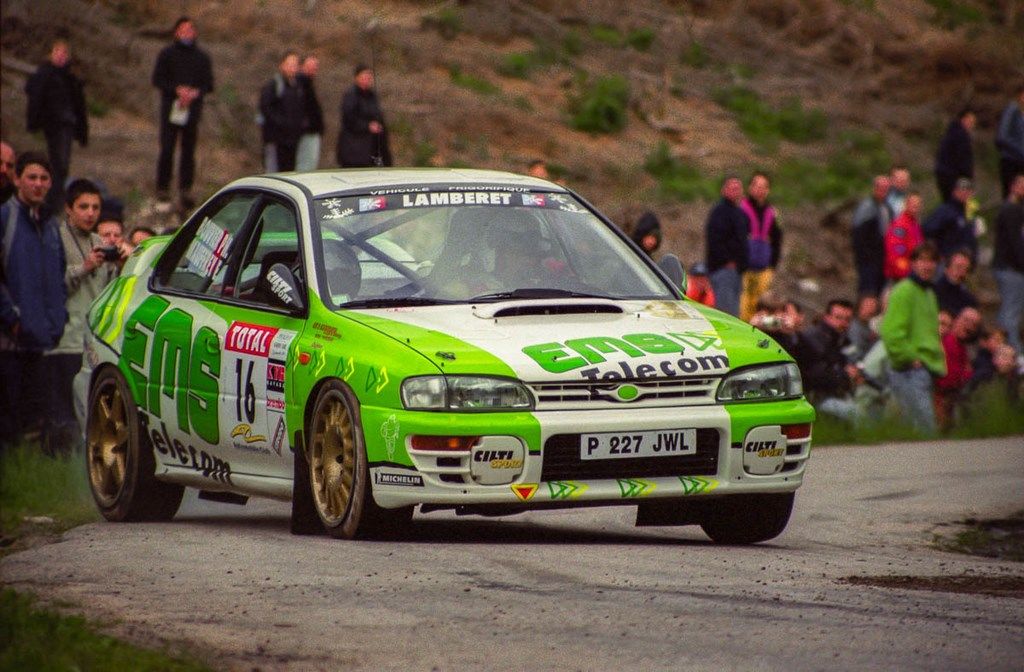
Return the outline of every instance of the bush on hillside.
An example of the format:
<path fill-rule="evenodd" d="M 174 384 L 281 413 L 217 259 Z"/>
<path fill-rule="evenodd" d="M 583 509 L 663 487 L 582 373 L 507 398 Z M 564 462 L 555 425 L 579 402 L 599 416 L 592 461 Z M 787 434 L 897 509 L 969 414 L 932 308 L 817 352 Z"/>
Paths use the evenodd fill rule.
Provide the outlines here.
<path fill-rule="evenodd" d="M 627 80 L 621 74 L 607 77 L 600 77 L 588 82 L 585 78 L 580 84 L 578 93 L 569 100 L 570 123 L 573 128 L 592 133 L 613 133 L 623 130 L 627 121 L 627 110 L 629 99 L 629 86 Z"/>

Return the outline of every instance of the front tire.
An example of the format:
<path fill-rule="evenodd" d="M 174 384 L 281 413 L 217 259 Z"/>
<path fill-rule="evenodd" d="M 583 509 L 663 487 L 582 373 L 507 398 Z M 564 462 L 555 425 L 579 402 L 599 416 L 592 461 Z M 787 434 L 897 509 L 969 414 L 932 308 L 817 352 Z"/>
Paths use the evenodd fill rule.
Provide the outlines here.
<path fill-rule="evenodd" d="M 313 504 L 323 526 L 332 537 L 348 539 L 399 535 L 411 520 L 412 508 L 384 509 L 378 506 L 373 499 L 366 453 L 356 401 L 340 381 L 330 381 L 323 386 L 317 398 L 309 428 L 309 483 L 312 493 Z"/>
<path fill-rule="evenodd" d="M 715 542 L 721 544 L 749 544 L 761 542 L 774 538 L 783 532 L 788 523 L 795 498 L 795 493 L 782 493 L 778 494 L 761 494 L 735 495 L 724 497 L 706 517 L 701 526 L 705 533 Z"/>
<path fill-rule="evenodd" d="M 107 368 L 98 375 L 90 392 L 86 432 L 86 463 L 91 492 L 101 513 L 107 520 L 115 522 L 138 521 L 166 521 L 172 519 L 180 506 L 185 487 L 160 481 L 155 478 L 155 458 L 147 440 L 144 445 L 140 434 L 137 409 L 124 378 L 116 369 Z"/>

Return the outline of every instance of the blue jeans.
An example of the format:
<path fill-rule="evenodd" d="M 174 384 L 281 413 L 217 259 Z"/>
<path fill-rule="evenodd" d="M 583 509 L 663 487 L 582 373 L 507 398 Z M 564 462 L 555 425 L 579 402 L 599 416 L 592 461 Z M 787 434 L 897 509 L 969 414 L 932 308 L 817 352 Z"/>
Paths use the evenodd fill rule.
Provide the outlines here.
<path fill-rule="evenodd" d="M 1020 332 L 1021 323 L 1024 316 L 1024 274 L 1018 272 L 1008 268 L 992 269 L 1002 298 L 997 318 L 998 323 L 1008 332 L 1008 341 L 1016 351 L 1017 355 L 1023 354 Z"/>
<path fill-rule="evenodd" d="M 724 267 L 710 273 L 709 279 L 715 294 L 716 308 L 734 316 L 739 316 L 741 285 L 741 276 L 735 268 Z"/>
<path fill-rule="evenodd" d="M 936 422 L 933 397 L 933 383 L 931 373 L 924 367 L 907 369 L 902 371 L 891 371 L 889 377 L 893 396 L 905 412 L 909 421 L 917 431 L 928 434 L 934 434 L 936 430 Z"/>

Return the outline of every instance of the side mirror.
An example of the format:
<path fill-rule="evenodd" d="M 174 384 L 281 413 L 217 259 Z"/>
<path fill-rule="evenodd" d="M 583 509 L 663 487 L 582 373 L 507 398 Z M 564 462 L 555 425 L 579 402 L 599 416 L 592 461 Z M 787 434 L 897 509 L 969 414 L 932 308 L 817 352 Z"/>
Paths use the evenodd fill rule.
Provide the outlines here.
<path fill-rule="evenodd" d="M 658 266 L 675 286 L 680 288 L 684 295 L 687 290 L 687 281 L 686 274 L 678 257 L 674 254 L 670 253 L 662 257 L 658 263 Z"/>
<path fill-rule="evenodd" d="M 305 302 L 301 292 L 299 284 L 291 270 L 282 263 L 275 263 L 267 271 L 264 278 L 271 295 L 279 304 L 293 312 L 300 312 L 305 310 Z"/>

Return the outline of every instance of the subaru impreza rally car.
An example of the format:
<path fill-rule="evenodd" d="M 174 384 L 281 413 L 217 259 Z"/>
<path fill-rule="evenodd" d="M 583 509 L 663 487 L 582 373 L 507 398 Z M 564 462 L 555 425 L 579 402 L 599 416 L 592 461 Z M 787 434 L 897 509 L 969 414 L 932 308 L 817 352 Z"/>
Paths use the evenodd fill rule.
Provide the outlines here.
<path fill-rule="evenodd" d="M 268 175 L 235 180 L 200 207 L 173 238 L 152 239 L 135 252 L 121 275 L 91 307 L 83 368 L 75 381 L 85 404 L 88 477 L 98 508 L 108 520 L 168 520 L 176 514 L 185 487 L 198 488 L 202 498 L 243 503 L 252 495 L 292 501 L 292 531 L 350 537 L 397 533 L 410 524 L 413 508 L 499 515 L 535 508 L 635 504 L 638 525 L 700 525 L 716 542 L 749 543 L 776 537 L 786 526 L 809 454 L 813 408 L 804 400 L 799 372 L 788 355 L 754 327 L 684 298 L 678 260 L 670 256 L 663 272 L 577 194 L 543 180 L 491 171 L 393 169 Z"/>

